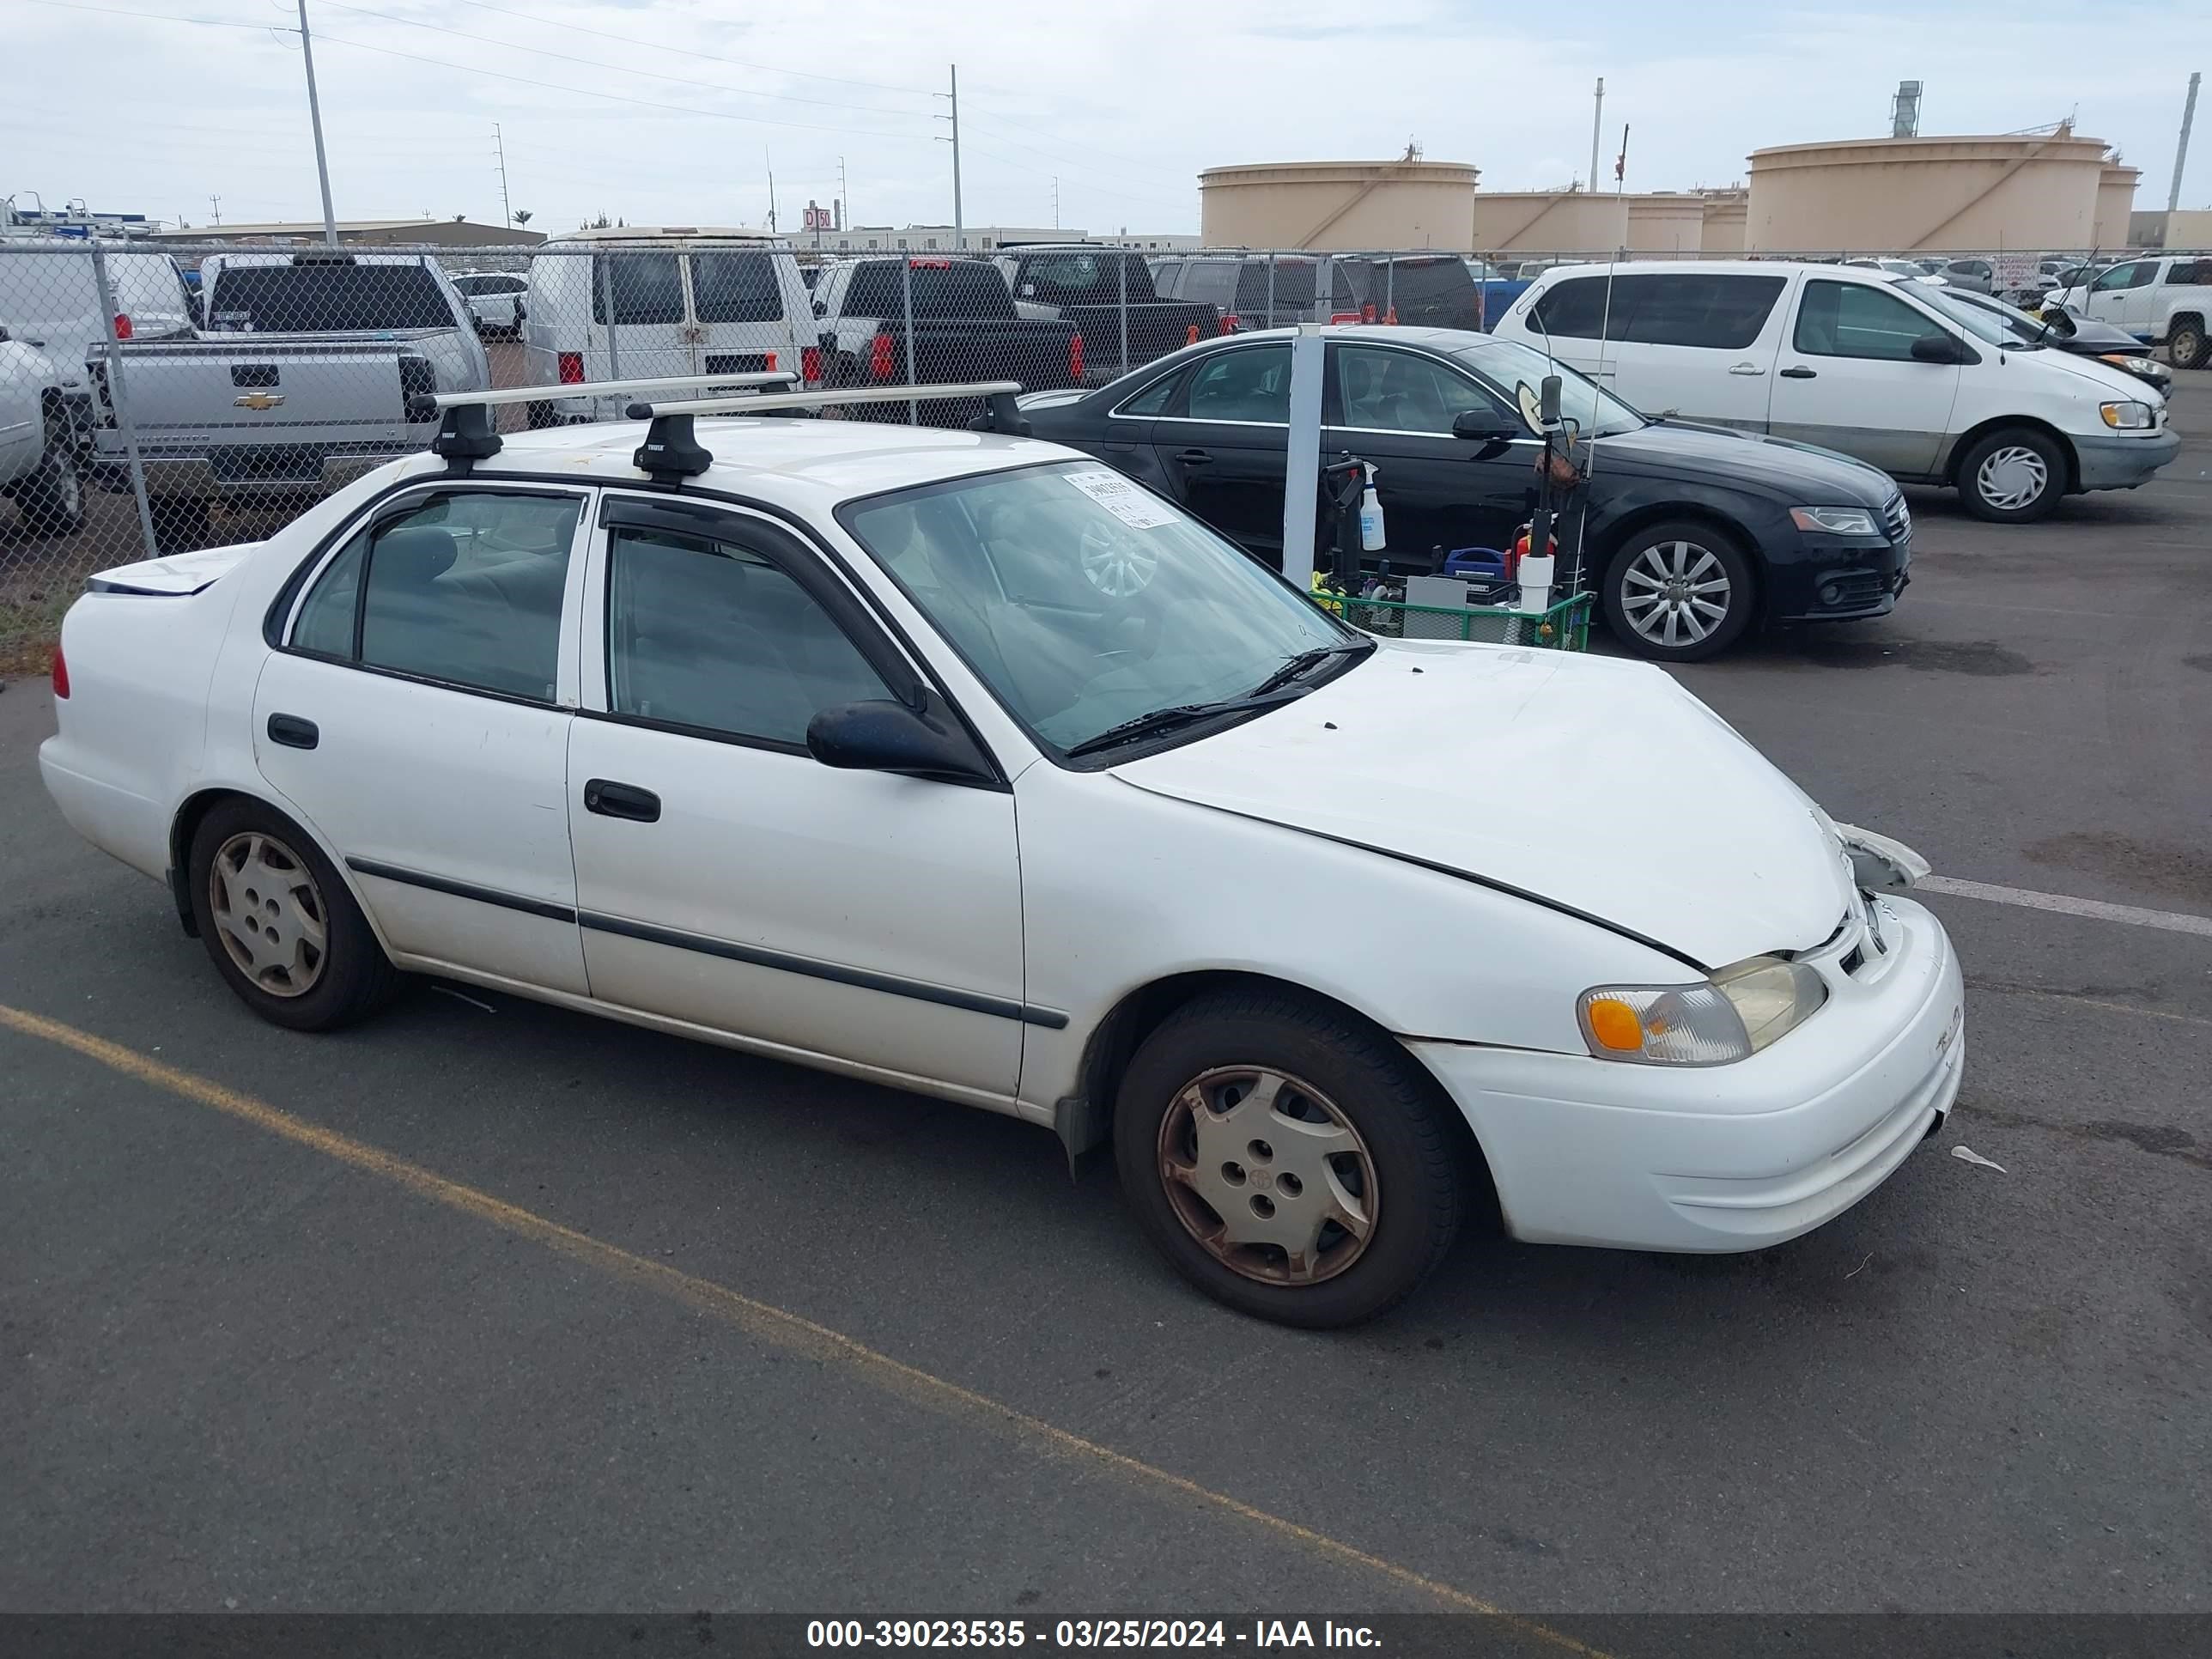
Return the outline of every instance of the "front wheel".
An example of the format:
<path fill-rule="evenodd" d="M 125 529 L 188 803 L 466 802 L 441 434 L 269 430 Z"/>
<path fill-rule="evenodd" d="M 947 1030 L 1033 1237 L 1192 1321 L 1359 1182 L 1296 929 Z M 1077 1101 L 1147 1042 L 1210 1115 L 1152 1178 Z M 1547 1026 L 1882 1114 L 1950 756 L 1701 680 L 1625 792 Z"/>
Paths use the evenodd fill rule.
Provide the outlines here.
<path fill-rule="evenodd" d="M 2045 519 L 2055 509 L 2065 489 L 2067 469 L 2064 455 L 2054 440 L 2030 428 L 2001 428 L 1977 441 L 1961 459 L 1957 479 L 1963 503 L 1972 515 L 1993 523 L 2026 523 Z"/>
<path fill-rule="evenodd" d="M 1268 992 L 1229 992 L 1199 998 L 1172 1014 L 1138 1049 L 1120 1086 L 1114 1130 L 1120 1181 L 1141 1229 L 1174 1268 L 1197 1288 L 1237 1310 L 1289 1325 L 1322 1329 L 1361 1322 L 1398 1304 L 1435 1269 L 1457 1234 L 1465 1203 L 1462 1153 L 1434 1084 L 1391 1039 L 1318 1002 Z"/>
<path fill-rule="evenodd" d="M 1750 562 L 1733 538 L 1709 525 L 1679 520 L 1648 527 L 1633 534 L 1605 567 L 1601 601 L 1615 638 L 1632 653 L 1658 661 L 1688 662 L 1711 658 L 1734 644 L 1751 623 L 1756 599 Z"/>

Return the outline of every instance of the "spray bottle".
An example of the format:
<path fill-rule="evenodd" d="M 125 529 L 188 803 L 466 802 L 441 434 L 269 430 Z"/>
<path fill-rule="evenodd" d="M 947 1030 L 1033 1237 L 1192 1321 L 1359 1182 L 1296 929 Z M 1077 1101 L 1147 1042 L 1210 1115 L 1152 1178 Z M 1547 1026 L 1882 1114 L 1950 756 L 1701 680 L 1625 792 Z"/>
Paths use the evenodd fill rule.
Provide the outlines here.
<path fill-rule="evenodd" d="M 1362 551 L 1371 554 L 1383 551 L 1387 545 L 1384 514 L 1375 488 L 1376 469 L 1372 465 L 1366 465 L 1364 470 L 1364 487 L 1359 510 L 1359 521 Z"/>

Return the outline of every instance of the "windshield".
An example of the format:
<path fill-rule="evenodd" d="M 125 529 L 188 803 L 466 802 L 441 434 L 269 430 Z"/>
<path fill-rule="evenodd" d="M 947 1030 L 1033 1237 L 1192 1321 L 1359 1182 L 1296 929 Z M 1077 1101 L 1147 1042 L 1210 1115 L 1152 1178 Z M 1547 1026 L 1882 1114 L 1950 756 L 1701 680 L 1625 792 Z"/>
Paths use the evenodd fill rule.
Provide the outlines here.
<path fill-rule="evenodd" d="M 1640 428 L 1645 422 L 1641 414 L 1570 367 L 1520 342 L 1496 338 L 1461 349 L 1453 355 L 1499 392 L 1508 402 L 1529 411 L 1545 375 L 1556 373 L 1561 379 L 1561 414 L 1583 438 L 1618 435 Z"/>
<path fill-rule="evenodd" d="M 2041 343 L 2045 335 L 2043 325 L 2013 307 L 1996 301 L 1977 303 L 1952 290 L 1931 288 L 1917 296 L 1987 343 L 2012 349 L 2027 349 Z"/>
<path fill-rule="evenodd" d="M 1255 691 L 1299 655 L 1362 641 L 1207 527 L 1117 473 L 1089 461 L 931 484 L 842 507 L 839 520 L 915 601 L 1012 714 L 1046 743 L 1064 752 L 1156 710 L 1237 699 Z"/>
<path fill-rule="evenodd" d="M 319 263 L 232 267 L 220 270 L 210 304 L 210 325 L 214 330 L 257 332 L 374 331 L 452 328 L 453 313 L 431 272 L 421 264 Z"/>

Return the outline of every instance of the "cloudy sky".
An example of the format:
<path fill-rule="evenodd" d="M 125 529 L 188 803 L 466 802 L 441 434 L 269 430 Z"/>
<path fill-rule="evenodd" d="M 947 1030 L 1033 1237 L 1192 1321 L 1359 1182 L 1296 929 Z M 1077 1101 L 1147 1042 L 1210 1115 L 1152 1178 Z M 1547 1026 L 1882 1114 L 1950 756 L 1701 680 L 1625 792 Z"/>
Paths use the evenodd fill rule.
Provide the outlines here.
<path fill-rule="evenodd" d="M 1488 188 L 1548 187 L 1588 172 L 1593 81 L 1605 76 L 1606 163 L 1629 124 L 1628 188 L 1669 190 L 1737 180 L 1755 146 L 1881 134 L 1899 78 L 1926 82 L 1923 132 L 2017 131 L 2069 116 L 2143 169 L 2138 206 L 2164 206 L 2188 70 L 2212 67 L 2212 6 L 2197 0 L 2071 5 L 2064 0 L 1838 0 L 1830 4 L 1567 0 L 1547 7 L 1477 0 L 1285 0 L 1207 6 L 1182 0 L 308 0 L 338 217 L 502 217 L 493 125 L 503 131 L 512 203 L 553 232 L 604 211 L 636 223 L 761 223 L 772 162 L 782 227 L 795 230 L 805 202 L 836 197 L 842 157 L 857 222 L 945 222 L 952 209 L 945 66 L 960 64 L 965 222 L 1042 225 L 1069 227 L 1195 231 L 1198 169 L 1226 162 L 1391 155 L 1415 141 L 1431 158 L 1475 161 Z M 255 222 L 319 216 L 293 0 L 3 0 L 17 66 L 0 111 L 0 191 L 196 223 Z M 2212 204 L 2212 98 L 2205 99 L 2184 206 Z"/>

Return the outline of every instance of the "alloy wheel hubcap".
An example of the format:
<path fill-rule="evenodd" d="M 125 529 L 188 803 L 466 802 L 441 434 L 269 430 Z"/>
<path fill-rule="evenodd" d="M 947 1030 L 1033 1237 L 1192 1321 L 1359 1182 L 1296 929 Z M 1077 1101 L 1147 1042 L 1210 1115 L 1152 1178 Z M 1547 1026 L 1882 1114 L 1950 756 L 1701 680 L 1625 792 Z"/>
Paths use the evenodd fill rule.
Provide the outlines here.
<path fill-rule="evenodd" d="M 1706 640 L 1727 617 L 1732 599 L 1732 586 L 1724 566 L 1712 550 L 1692 542 L 1677 541 L 1653 544 L 1638 554 L 1624 574 L 1621 597 L 1622 610 L 1633 629 L 1645 640 L 1665 646 L 1693 645 Z"/>
<path fill-rule="evenodd" d="M 1127 538 L 1115 538 L 1088 529 L 1083 532 L 1079 550 L 1081 568 L 1085 577 L 1097 591 L 1111 599 L 1128 599 L 1146 589 L 1156 572 L 1158 556 Z"/>
<path fill-rule="evenodd" d="M 2003 447 L 1990 453 L 1977 471 L 1977 488 L 1983 500 L 1994 509 L 2011 512 L 2032 504 L 2044 493 L 2049 480 L 2048 469 L 2042 457 L 2031 448 L 2016 445 Z"/>
<path fill-rule="evenodd" d="M 319 981 L 326 961 L 327 914 L 314 880 L 304 863 L 284 844 L 260 832 L 243 832 L 228 838 L 216 852 L 208 880 L 211 915 L 229 958 L 257 988 L 271 995 L 289 999 L 304 995 Z"/>
<path fill-rule="evenodd" d="M 1379 1192 L 1373 1160 L 1356 1127 L 1335 1104 L 1313 1086 L 1291 1075 L 1252 1065 L 1208 1069 L 1179 1090 L 1162 1122 L 1158 1144 L 1158 1168 L 1170 1206 L 1190 1236 L 1233 1272 L 1262 1284 L 1303 1285 L 1322 1282 L 1345 1271 L 1365 1252 L 1378 1214 Z"/>

